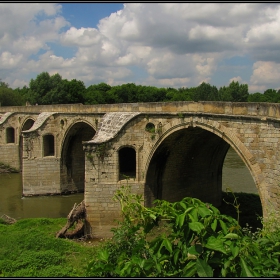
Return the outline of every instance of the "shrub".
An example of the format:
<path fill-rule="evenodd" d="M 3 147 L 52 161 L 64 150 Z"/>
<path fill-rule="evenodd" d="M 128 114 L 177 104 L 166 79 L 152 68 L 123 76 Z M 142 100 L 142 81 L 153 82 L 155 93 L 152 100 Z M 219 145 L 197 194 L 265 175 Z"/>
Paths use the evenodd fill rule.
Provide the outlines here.
<path fill-rule="evenodd" d="M 242 228 L 236 219 L 220 213 L 218 209 L 211 205 L 200 201 L 199 199 L 187 197 L 179 202 L 172 203 L 162 200 L 157 200 L 155 208 L 144 208 L 142 197 L 131 193 L 129 187 L 123 187 L 115 193 L 114 198 L 120 202 L 123 218 L 118 227 L 112 229 L 114 234 L 112 239 L 99 248 L 97 257 L 88 264 L 87 276 L 124 277 L 236 277 L 252 276 L 256 277 L 267 276 L 275 276 L 280 273 L 279 260 L 278 262 L 280 244 L 279 231 L 273 233 L 273 237 L 268 235 L 263 236 L 264 231 L 260 230 L 254 233 L 247 228 Z"/>

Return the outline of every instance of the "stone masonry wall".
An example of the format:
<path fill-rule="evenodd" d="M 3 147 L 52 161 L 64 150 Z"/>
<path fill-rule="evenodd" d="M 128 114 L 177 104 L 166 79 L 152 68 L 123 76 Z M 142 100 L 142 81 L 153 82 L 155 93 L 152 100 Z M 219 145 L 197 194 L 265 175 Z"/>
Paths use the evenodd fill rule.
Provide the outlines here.
<path fill-rule="evenodd" d="M 63 147 L 68 144 L 65 141 L 67 134 L 73 125 L 79 122 L 84 122 L 96 130 L 96 125 L 100 116 L 98 115 L 83 115 L 83 116 L 72 114 L 62 114 L 46 112 L 39 115 L 33 126 L 27 131 L 23 132 L 24 139 L 23 144 L 23 195 L 58 193 L 65 191 L 69 191 L 66 187 L 61 185 L 61 155 Z M 50 156 L 44 156 L 44 135 L 54 135 L 54 155 Z"/>
<path fill-rule="evenodd" d="M 89 219 L 93 227 L 97 230 L 107 227 L 112 220 L 120 214 L 116 203 L 111 204 L 111 195 L 121 184 L 126 184 L 125 180 L 119 182 L 119 164 L 118 151 L 124 147 L 129 147 L 134 149 L 136 153 L 136 177 L 128 182 L 139 193 L 146 195 L 145 199 L 152 198 L 153 194 L 146 192 L 147 173 L 156 152 L 162 147 L 162 143 L 177 131 L 190 128 L 200 128 L 214 134 L 227 143 L 237 152 L 249 169 L 259 191 L 262 203 L 264 214 L 268 216 L 270 209 L 280 209 L 279 188 L 280 176 L 279 172 L 280 104 L 258 103 L 202 102 L 160 102 L 153 103 L 90 105 L 75 104 L 71 105 L 0 107 L 0 156 L 5 160 L 11 157 L 15 163 L 18 153 L 21 131 L 24 120 L 29 117 L 37 121 L 30 130 L 23 133 L 26 141 L 23 141 L 23 178 L 25 191 L 30 194 L 32 187 L 34 193 L 58 191 L 60 182 L 61 152 L 65 143 L 66 135 L 73 124 L 80 121 L 88 124 L 97 130 L 96 138 L 84 144 L 86 166 L 85 173 L 85 199 L 87 206 Z M 120 128 L 104 140 L 98 133 L 97 125 L 101 129 L 104 113 L 111 113 L 116 116 L 116 112 L 131 113 L 133 117 L 124 122 Z M 55 150 L 54 156 L 43 157 L 43 137 L 47 134 L 54 134 Z M 15 143 L 6 144 L 6 128 L 11 126 L 15 128 Z M 149 122 L 155 124 L 155 132 L 149 132 L 144 129 Z M 168 163 L 169 168 L 176 168 L 175 160 Z M 174 191 L 174 199 L 179 198 L 179 191 Z M 168 182 L 171 175 L 165 174 L 164 181 Z M 38 116 L 48 112 L 45 117 L 37 120 Z M 168 197 L 171 192 L 165 189 L 164 192 Z M 214 157 L 221 162 L 223 156 Z M 210 176 L 213 172 L 209 169 L 206 173 Z M 181 163 L 189 162 L 182 157 Z M 218 168 L 214 174 L 219 175 Z M 193 151 L 192 146 L 187 151 Z M 198 153 L 201 149 L 195 149 Z M 207 188 L 201 191 L 207 192 Z"/>
<path fill-rule="evenodd" d="M 89 220 L 95 230 L 99 231 L 110 223 L 116 215 L 118 207 L 116 205 L 102 208 L 101 212 L 97 214 L 100 204 L 110 200 L 112 193 L 120 185 L 125 182 L 118 181 L 118 151 L 121 147 L 128 146 L 132 147 L 136 150 L 137 172 L 136 180 L 131 179 L 128 183 L 137 185 L 139 194 L 145 195 L 144 187 L 148 168 L 154 153 L 163 141 L 175 132 L 184 128 L 193 127 L 199 127 L 216 135 L 235 149 L 247 166 L 252 175 L 260 194 L 265 216 L 270 206 L 278 210 L 280 206 L 279 196 L 280 192 L 279 187 L 280 176 L 278 166 L 280 158 L 279 150 L 280 149 L 278 140 L 280 136 L 278 120 L 257 117 L 239 116 L 230 116 L 203 114 L 191 114 L 187 111 L 182 114 L 143 114 L 128 122 L 119 132 L 116 137 L 107 142 L 106 152 L 108 156 L 105 157 L 103 163 L 100 162 L 94 151 L 98 145 L 94 145 L 94 140 L 84 144 L 86 153 L 91 152 L 92 157 L 86 157 L 86 188 L 85 197 Z M 161 127 L 154 135 L 144 130 L 148 122 L 154 123 L 156 128 Z M 207 194 L 207 189 L 197 191 Z M 107 189 L 105 198 L 103 192 L 103 188 Z"/>

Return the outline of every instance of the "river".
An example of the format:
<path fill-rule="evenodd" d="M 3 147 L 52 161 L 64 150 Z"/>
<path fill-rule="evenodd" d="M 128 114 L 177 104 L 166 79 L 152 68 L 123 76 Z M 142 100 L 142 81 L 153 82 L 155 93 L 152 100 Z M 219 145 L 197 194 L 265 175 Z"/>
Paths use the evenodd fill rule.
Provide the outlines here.
<path fill-rule="evenodd" d="M 49 218 L 53 218 L 66 217 L 71 210 L 75 203 L 80 203 L 84 197 L 83 193 L 67 195 L 46 196 L 26 197 L 22 198 L 22 185 L 21 174 L 17 173 L 10 174 L 0 174 L 0 190 L 1 194 L 0 199 L 0 217 L 5 214 L 16 219 L 44 217 Z M 230 148 L 225 159 L 223 170 L 223 188 L 224 192 L 228 188 L 235 192 L 258 193 L 255 184 L 249 171 L 243 162 L 233 149 Z"/>

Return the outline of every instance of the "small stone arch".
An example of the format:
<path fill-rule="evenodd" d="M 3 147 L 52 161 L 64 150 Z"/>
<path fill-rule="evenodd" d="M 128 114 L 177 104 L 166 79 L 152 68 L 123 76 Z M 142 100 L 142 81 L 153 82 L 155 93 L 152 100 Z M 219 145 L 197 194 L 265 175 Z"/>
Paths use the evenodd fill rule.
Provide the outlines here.
<path fill-rule="evenodd" d="M 51 156 L 55 156 L 55 138 L 53 134 L 46 134 L 44 135 L 43 136 L 43 157 Z"/>
<path fill-rule="evenodd" d="M 15 143 L 15 129 L 12 127 L 7 127 L 6 130 L 6 142 L 7 144 L 14 143 Z"/>
<path fill-rule="evenodd" d="M 132 146 L 126 145 L 128 146 L 121 146 L 118 150 L 118 176 L 118 180 L 122 180 L 131 178 L 136 179 L 137 169 L 136 151 L 134 147 Z"/>
<path fill-rule="evenodd" d="M 22 125 L 20 131 L 23 131 L 28 130 L 32 127 L 35 122 L 34 118 L 28 117 L 22 122 Z M 19 152 L 20 166 L 20 170 L 22 170 L 22 164 L 23 148 L 23 138 L 21 133 L 19 133 Z"/>

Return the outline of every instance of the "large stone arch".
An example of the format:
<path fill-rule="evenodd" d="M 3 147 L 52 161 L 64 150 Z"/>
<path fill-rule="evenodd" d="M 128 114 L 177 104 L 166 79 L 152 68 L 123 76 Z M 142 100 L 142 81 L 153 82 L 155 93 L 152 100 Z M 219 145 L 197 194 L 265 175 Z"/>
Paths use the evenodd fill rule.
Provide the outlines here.
<path fill-rule="evenodd" d="M 82 142 L 91 140 L 96 132 L 95 128 L 89 123 L 85 121 L 77 121 L 71 124 L 68 128 L 61 143 L 61 162 L 60 166 L 61 172 L 61 188 L 62 192 L 84 192 L 85 168 L 85 154 L 83 150 Z"/>
<path fill-rule="evenodd" d="M 144 173 L 145 175 L 145 204 L 152 207 L 152 201 L 157 198 L 171 201 L 175 201 L 187 196 L 194 196 L 199 198 L 204 201 L 217 205 L 221 202 L 222 184 L 222 169 L 225 156 L 230 146 L 237 152 L 248 168 L 255 183 L 259 193 L 263 209 L 263 215 L 266 216 L 266 189 L 261 170 L 255 158 L 248 149 L 230 129 L 215 121 L 205 120 L 201 118 L 192 118 L 186 123 L 179 123 L 166 130 L 157 141 L 151 150 L 147 160 Z M 171 186 L 167 191 L 167 183 Z M 179 141 L 185 141 L 183 146 Z M 187 184 L 189 188 L 183 186 Z"/>

